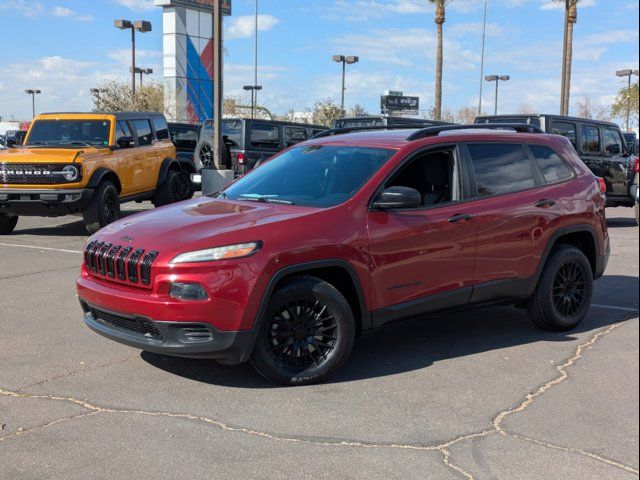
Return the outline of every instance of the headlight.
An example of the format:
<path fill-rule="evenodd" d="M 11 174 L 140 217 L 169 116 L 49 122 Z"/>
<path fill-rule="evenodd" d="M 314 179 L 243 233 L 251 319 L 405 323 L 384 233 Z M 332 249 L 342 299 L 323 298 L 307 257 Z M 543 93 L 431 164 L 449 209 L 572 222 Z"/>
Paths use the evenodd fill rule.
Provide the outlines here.
<path fill-rule="evenodd" d="M 203 262 L 240 258 L 249 256 L 260 250 L 263 242 L 253 242 L 241 244 L 219 247 L 196 251 L 180 254 L 174 258 L 171 262 L 173 264 Z"/>
<path fill-rule="evenodd" d="M 74 165 L 66 165 L 62 170 L 62 174 L 65 179 L 66 180 L 70 182 L 79 179 L 80 175 L 80 172 L 78 168 Z"/>

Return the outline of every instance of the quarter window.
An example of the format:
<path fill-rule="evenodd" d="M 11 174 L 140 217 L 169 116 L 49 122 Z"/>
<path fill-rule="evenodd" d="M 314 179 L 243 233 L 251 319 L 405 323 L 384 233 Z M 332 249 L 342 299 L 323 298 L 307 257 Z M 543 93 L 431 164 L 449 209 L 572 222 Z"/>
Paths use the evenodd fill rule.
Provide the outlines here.
<path fill-rule="evenodd" d="M 272 149 L 278 149 L 280 144 L 279 137 L 279 127 L 270 125 L 260 124 L 253 124 L 251 127 L 251 145 L 255 147 L 260 147 Z"/>
<path fill-rule="evenodd" d="M 153 122 L 154 128 L 156 132 L 156 137 L 160 140 L 169 139 L 170 137 L 169 133 L 169 129 L 165 118 L 157 116 L 153 118 Z"/>
<path fill-rule="evenodd" d="M 529 157 L 527 153 L 521 145 L 513 144 L 469 144 L 468 148 L 470 153 L 475 174 L 478 196 L 486 196 L 514 192 L 534 187 L 536 184 Z"/>
<path fill-rule="evenodd" d="M 566 137 L 575 147 L 577 143 L 576 125 L 574 123 L 562 122 L 553 122 L 552 133 Z"/>
<path fill-rule="evenodd" d="M 585 125 L 583 129 L 582 152 L 600 152 L 600 144 L 599 131 L 597 127 Z"/>
<path fill-rule="evenodd" d="M 538 145 L 528 145 L 534 157 L 535 161 L 540 169 L 547 183 L 552 183 L 570 178 L 572 175 L 571 171 L 562 160 L 551 148 Z"/>
<path fill-rule="evenodd" d="M 307 133 L 305 128 L 293 127 L 284 127 L 284 138 L 286 146 L 290 146 L 307 140 Z"/>
<path fill-rule="evenodd" d="M 608 154 L 621 154 L 623 150 L 622 140 L 619 132 L 612 128 L 604 128 L 603 131 L 605 150 Z"/>
<path fill-rule="evenodd" d="M 138 137 L 138 142 L 140 146 L 151 145 L 153 141 L 153 135 L 149 121 L 150 120 L 134 120 L 133 123 L 135 129 Z"/>

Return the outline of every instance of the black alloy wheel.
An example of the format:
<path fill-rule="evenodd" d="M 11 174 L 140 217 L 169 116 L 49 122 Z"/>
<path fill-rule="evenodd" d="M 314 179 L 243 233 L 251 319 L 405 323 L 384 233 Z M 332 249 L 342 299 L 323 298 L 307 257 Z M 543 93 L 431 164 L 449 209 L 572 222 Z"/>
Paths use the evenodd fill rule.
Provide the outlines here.
<path fill-rule="evenodd" d="M 285 385 L 305 385 L 320 382 L 328 377 L 345 365 L 353 348 L 355 337 L 355 321 L 351 307 L 343 295 L 332 285 L 316 277 L 302 275 L 288 280 L 281 286 L 273 294 L 261 320 L 256 344 L 252 353 L 251 361 L 255 369 L 267 379 Z"/>
<path fill-rule="evenodd" d="M 562 264 L 558 270 L 555 277 L 553 287 L 553 300 L 556 310 L 562 315 L 566 317 L 570 317 L 576 314 L 580 309 L 585 299 L 586 287 L 585 275 L 580 265 L 573 261 L 569 261 Z"/>
<path fill-rule="evenodd" d="M 113 222 L 119 218 L 120 213 L 119 202 L 117 194 L 114 190 L 108 190 L 104 192 L 103 203 L 103 216 L 104 224 L 107 225 Z"/>
<path fill-rule="evenodd" d="M 338 327 L 334 316 L 330 314 L 327 305 L 322 305 L 319 300 L 313 301 L 305 299 L 303 300 L 294 300 L 280 307 L 270 321 L 265 340 L 267 341 L 268 347 L 277 360 L 289 366 L 296 368 L 307 368 L 314 365 L 319 366 L 327 359 L 336 346 L 336 331 Z"/>

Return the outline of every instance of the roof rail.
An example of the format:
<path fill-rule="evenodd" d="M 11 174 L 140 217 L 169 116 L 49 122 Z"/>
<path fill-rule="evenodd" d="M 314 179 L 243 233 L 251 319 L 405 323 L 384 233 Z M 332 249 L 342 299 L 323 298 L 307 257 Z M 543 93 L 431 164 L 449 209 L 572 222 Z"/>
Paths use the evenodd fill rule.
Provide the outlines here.
<path fill-rule="evenodd" d="M 314 139 L 319 138 L 355 132 L 364 131 L 387 130 L 396 130 L 419 129 L 426 128 L 422 125 L 379 125 L 377 126 L 360 126 L 336 128 L 323 131 L 317 134 L 313 137 Z"/>
<path fill-rule="evenodd" d="M 545 133 L 539 128 L 530 124 L 514 123 L 494 123 L 490 124 L 458 125 L 448 125 L 423 128 L 410 135 L 407 139 L 408 141 L 412 141 L 432 136 L 435 136 L 444 131 L 467 130 L 484 130 L 489 129 L 513 131 L 519 133 Z"/>

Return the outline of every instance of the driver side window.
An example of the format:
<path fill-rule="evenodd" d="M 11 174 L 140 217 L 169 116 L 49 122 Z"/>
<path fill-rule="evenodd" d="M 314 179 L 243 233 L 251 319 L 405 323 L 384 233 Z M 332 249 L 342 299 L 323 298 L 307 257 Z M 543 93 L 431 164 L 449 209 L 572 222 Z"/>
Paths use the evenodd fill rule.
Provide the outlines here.
<path fill-rule="evenodd" d="M 459 168 L 454 148 L 432 151 L 420 154 L 406 165 L 386 184 L 385 188 L 396 186 L 408 187 L 418 191 L 422 199 L 420 208 L 425 208 L 448 204 L 460 200 Z"/>

